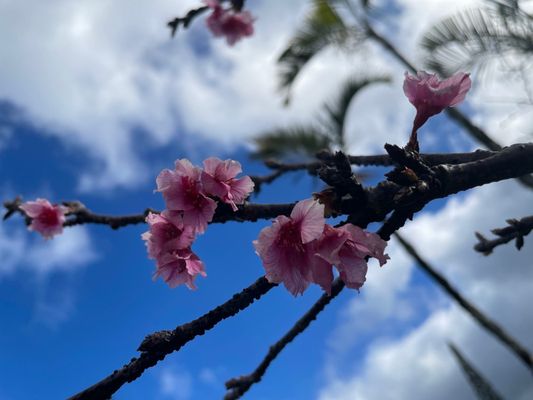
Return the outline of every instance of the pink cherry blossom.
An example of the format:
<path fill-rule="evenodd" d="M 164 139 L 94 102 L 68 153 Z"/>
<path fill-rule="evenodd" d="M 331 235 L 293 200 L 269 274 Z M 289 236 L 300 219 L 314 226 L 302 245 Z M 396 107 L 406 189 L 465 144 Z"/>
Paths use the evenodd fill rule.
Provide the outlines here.
<path fill-rule="evenodd" d="M 232 160 L 227 160 L 223 161 L 214 157 L 204 160 L 204 169 L 201 175 L 201 180 L 203 185 L 203 189 L 206 194 L 218 197 L 224 202 L 230 205 L 235 212 L 238 209 L 236 204 L 243 204 L 245 200 L 253 190 L 254 184 L 250 177 L 246 176 L 239 179 L 234 178 L 243 171 L 239 162 Z"/>
<path fill-rule="evenodd" d="M 339 228 L 336 228 L 326 225 L 323 236 L 320 239 L 317 248 L 317 255 L 329 263 L 335 265 L 339 272 L 340 277 L 349 288 L 359 289 L 364 283 L 366 279 L 367 265 L 366 257 L 373 257 L 379 260 L 380 265 L 384 265 L 389 258 L 384 252 L 387 243 L 376 234 L 365 231 L 359 227 L 351 224 L 347 224 Z"/>
<path fill-rule="evenodd" d="M 196 254 L 192 252 L 190 248 L 182 249 L 162 254 L 157 260 L 157 268 L 153 278 L 156 279 L 160 276 L 172 289 L 181 284 L 184 284 L 191 289 L 196 289 L 194 282 L 195 277 L 199 274 L 205 277 L 206 275 L 203 263 Z"/>
<path fill-rule="evenodd" d="M 459 72 L 447 79 L 441 80 L 434 74 L 430 74 L 421 70 L 416 76 L 409 75 L 406 71 L 403 87 L 404 92 L 408 99 L 415 107 L 417 111 L 413 126 L 413 132 L 415 132 L 432 116 L 441 112 L 447 107 L 454 106 L 463 101 L 467 92 L 471 86 L 471 80 L 468 74 Z"/>
<path fill-rule="evenodd" d="M 225 37 L 228 45 L 232 46 L 243 37 L 250 36 L 254 33 L 253 23 L 254 19 L 248 11 L 236 11 L 232 9 L 224 9 L 218 0 L 208 0 L 204 3 L 214 11 L 211 14 L 206 20 L 207 25 L 215 37 Z"/>
<path fill-rule="evenodd" d="M 179 212 L 173 212 L 165 211 L 161 214 L 155 214 L 151 213 L 147 216 L 146 221 L 151 229 L 142 235 L 142 239 L 145 240 L 150 258 L 156 259 L 165 253 L 171 252 L 175 250 L 189 248 L 192 244 L 195 238 L 194 231 L 191 226 L 185 226 L 182 221 L 183 218 Z"/>
<path fill-rule="evenodd" d="M 302 294 L 310 283 L 316 281 L 328 291 L 328 279 L 330 289 L 332 276 L 328 274 L 326 262 L 315 256 L 317 239 L 321 236 L 325 225 L 324 206 L 313 200 L 309 199 L 297 203 L 291 213 L 290 218 L 283 216 L 279 216 L 274 220 L 272 225 L 263 229 L 260 233 L 258 239 L 253 242 L 256 252 L 261 259 L 266 272 L 266 278 L 272 283 L 283 283 L 288 290 L 294 295 Z M 331 265 L 329 267 L 331 273 Z"/>
<path fill-rule="evenodd" d="M 65 214 L 68 210 L 68 208 L 60 205 L 53 205 L 46 199 L 39 198 L 35 201 L 30 201 L 23 203 L 20 207 L 32 221 L 28 228 L 31 230 L 38 232 L 46 239 L 52 238 L 54 235 L 61 234 L 63 230 L 63 225 L 66 219 Z"/>
<path fill-rule="evenodd" d="M 216 202 L 204 195 L 200 179 L 201 171 L 198 167 L 194 167 L 188 160 L 184 159 L 175 161 L 175 171 L 166 169 L 162 171 L 156 179 L 157 185 L 157 191 L 161 191 L 166 203 L 167 209 L 171 211 L 182 211 L 183 219 L 183 224 L 193 227 L 196 232 L 203 233 L 206 228 L 208 223 L 212 220 L 216 207 Z"/>

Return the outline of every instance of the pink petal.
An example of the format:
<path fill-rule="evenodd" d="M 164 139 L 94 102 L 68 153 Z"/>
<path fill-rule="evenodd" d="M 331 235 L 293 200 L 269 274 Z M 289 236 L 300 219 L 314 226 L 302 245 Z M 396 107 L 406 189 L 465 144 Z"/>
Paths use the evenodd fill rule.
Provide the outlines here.
<path fill-rule="evenodd" d="M 254 184 L 252 180 L 249 176 L 245 176 L 239 179 L 235 179 L 230 182 L 230 192 L 233 198 L 234 203 L 238 204 L 242 204 L 249 195 L 253 192 L 254 188 Z"/>
<path fill-rule="evenodd" d="M 291 217 L 295 222 L 300 224 L 302 243 L 307 243 L 321 236 L 325 226 L 324 209 L 325 206 L 312 199 L 308 199 L 299 202 L 296 204 L 291 213 Z"/>
<path fill-rule="evenodd" d="M 350 288 L 357 289 L 361 288 L 366 280 L 367 266 L 367 262 L 363 259 L 348 254 L 344 257 L 342 257 L 342 262 L 336 267 L 339 271 L 340 277 L 346 285 L 346 286 Z"/>
<path fill-rule="evenodd" d="M 320 257 L 331 264 L 337 265 L 340 261 L 339 256 L 339 252 L 342 247 L 349 238 L 350 236 L 348 232 L 340 228 L 334 228 L 327 224 L 326 223 L 323 235 L 320 237 L 316 251 L 318 257 Z"/>

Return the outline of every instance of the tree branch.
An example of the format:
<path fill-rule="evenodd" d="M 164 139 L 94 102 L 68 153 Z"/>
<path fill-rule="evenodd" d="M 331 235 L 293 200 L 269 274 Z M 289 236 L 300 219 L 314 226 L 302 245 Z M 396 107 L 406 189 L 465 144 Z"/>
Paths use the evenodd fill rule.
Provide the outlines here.
<path fill-rule="evenodd" d="M 515 246 L 519 250 L 524 246 L 524 236 L 527 236 L 533 229 L 533 216 L 528 216 L 519 220 L 511 219 L 505 221 L 510 225 L 504 228 L 494 229 L 492 231 L 498 238 L 491 240 L 486 239 L 483 235 L 478 232 L 475 233 L 479 241 L 474 247 L 475 250 L 484 254 L 485 256 L 491 254 L 494 248 L 500 245 L 505 244 L 515 239 L 516 239 Z"/>
<path fill-rule="evenodd" d="M 467 312 L 485 329 L 493 335 L 499 340 L 524 363 L 529 370 L 533 372 L 533 359 L 526 348 L 522 346 L 519 342 L 506 332 L 502 327 L 485 315 L 476 307 L 467 300 L 447 281 L 445 277 L 440 274 L 425 260 L 421 257 L 412 245 L 396 232 L 395 235 L 404 249 L 417 261 L 419 267 L 423 269 L 435 282 Z"/>
<path fill-rule="evenodd" d="M 129 363 L 94 385 L 68 399 L 73 400 L 85 400 L 92 399 L 97 400 L 110 398 L 121 386 L 136 379 L 142 375 L 144 371 L 163 359 L 169 354 L 179 349 L 197 336 L 202 335 L 223 320 L 232 316 L 243 310 L 265 294 L 276 285 L 268 282 L 265 277 L 261 277 L 252 285 L 235 295 L 231 299 L 195 320 L 177 327 L 172 331 L 162 331 L 147 336 L 139 347 L 141 354 L 138 358 L 133 358 Z"/>
<path fill-rule="evenodd" d="M 195 9 L 191 9 L 184 17 L 177 17 L 168 22 L 167 25 L 171 30 L 171 36 L 174 37 L 177 30 L 181 24 L 184 28 L 188 28 L 189 24 L 191 23 L 193 19 L 200 15 L 209 9 L 206 5 Z"/>
<path fill-rule="evenodd" d="M 460 366 L 472 388 L 475 392 L 479 400 L 503 400 L 503 397 L 499 395 L 489 382 L 488 380 L 483 377 L 480 373 L 461 353 L 458 348 L 451 343 L 448 343 L 449 348 Z"/>
<path fill-rule="evenodd" d="M 281 353 L 284 348 L 309 326 L 311 322 L 315 320 L 320 312 L 341 292 L 344 287 L 344 282 L 338 278 L 332 283 L 331 295 L 323 294 L 319 299 L 293 326 L 281 339 L 271 346 L 264 359 L 259 365 L 251 374 L 242 376 L 228 380 L 225 385 L 228 391 L 224 397 L 225 400 L 232 400 L 240 398 L 245 393 L 246 393 L 253 384 L 260 382 L 267 369 L 277 356 Z"/>

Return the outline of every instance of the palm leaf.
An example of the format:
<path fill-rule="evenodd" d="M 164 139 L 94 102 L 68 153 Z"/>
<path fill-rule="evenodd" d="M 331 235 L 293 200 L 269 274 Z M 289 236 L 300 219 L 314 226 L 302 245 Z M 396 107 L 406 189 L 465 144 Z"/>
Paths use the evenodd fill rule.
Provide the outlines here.
<path fill-rule="evenodd" d="M 443 20 L 430 29 L 423 38 L 421 44 L 430 53 L 426 64 L 430 68 L 439 72 L 444 76 L 448 76 L 459 70 L 470 70 L 477 64 L 482 65 L 496 56 L 512 53 L 529 57 L 533 56 L 533 19 L 520 9 L 516 1 L 500 1 L 491 1 L 491 5 L 477 9 L 465 10 Z"/>
<path fill-rule="evenodd" d="M 471 363 L 465 358 L 457 347 L 450 343 L 449 342 L 449 347 L 455 358 L 458 363 L 479 400 L 504 400 L 493 387 L 489 381 L 481 375 Z"/>
<path fill-rule="evenodd" d="M 282 53 L 278 60 L 280 68 L 280 89 L 286 92 L 286 102 L 289 103 L 290 90 L 295 80 L 304 66 L 318 53 L 323 49 L 333 44 L 341 46 L 347 43 L 349 39 L 357 40 L 361 34 L 352 28 L 348 28 L 333 6 L 334 1 L 330 0 L 313 0 L 313 4 L 312 9 L 300 28 L 290 41 L 288 46 Z"/>
<path fill-rule="evenodd" d="M 327 130 L 332 133 L 335 142 L 340 148 L 344 148 L 345 143 L 344 136 L 344 128 L 349 107 L 352 101 L 359 92 L 366 87 L 372 84 L 390 82 L 390 77 L 386 76 L 365 77 L 357 76 L 353 76 L 348 79 L 343 86 L 337 98 L 332 102 L 324 105 L 326 117 L 325 125 Z"/>
<path fill-rule="evenodd" d="M 251 158 L 263 159 L 274 158 L 278 159 L 299 158 L 312 158 L 319 151 L 325 149 L 329 149 L 331 145 L 331 140 L 326 134 L 316 127 L 310 126 L 306 127 L 302 126 L 297 126 L 293 127 L 276 129 L 266 133 L 254 139 L 256 150 L 252 152 Z"/>

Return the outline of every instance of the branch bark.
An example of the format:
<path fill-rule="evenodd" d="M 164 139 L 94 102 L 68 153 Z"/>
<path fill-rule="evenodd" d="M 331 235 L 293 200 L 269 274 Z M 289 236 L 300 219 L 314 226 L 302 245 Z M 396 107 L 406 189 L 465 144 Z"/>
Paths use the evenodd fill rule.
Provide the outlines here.
<path fill-rule="evenodd" d="M 494 248 L 500 245 L 505 244 L 515 239 L 516 239 L 515 247 L 519 250 L 524 246 L 524 236 L 528 235 L 533 229 L 533 216 L 529 216 L 518 220 L 514 219 L 510 219 L 506 221 L 509 225 L 506 227 L 492 230 L 492 233 L 499 237 L 492 240 L 487 239 L 478 232 L 475 233 L 479 241 L 474 247 L 475 250 L 484 254 L 485 256 L 491 254 Z"/>
<path fill-rule="evenodd" d="M 485 315 L 476 307 L 460 294 L 461 293 L 448 282 L 445 277 L 440 274 L 425 260 L 420 256 L 411 243 L 406 240 L 399 234 L 395 233 L 396 237 L 402 246 L 417 262 L 419 267 L 423 269 L 434 281 L 485 329 L 495 337 L 520 359 L 529 370 L 533 373 L 533 359 L 528 350 L 508 333 L 498 324 Z"/>
<path fill-rule="evenodd" d="M 253 303 L 276 285 L 268 282 L 265 277 L 261 277 L 252 285 L 235 295 L 231 299 L 195 320 L 177 327 L 172 331 L 163 331 L 155 333 L 146 337 L 139 347 L 141 354 L 138 358 L 134 358 L 127 364 L 104 379 L 81 392 L 69 398 L 69 400 L 95 400 L 108 399 L 122 386 L 126 383 L 131 382 L 141 376 L 145 370 L 155 365 L 169 354 L 178 350 L 196 337 L 211 329 L 224 319 L 233 316 Z"/>

